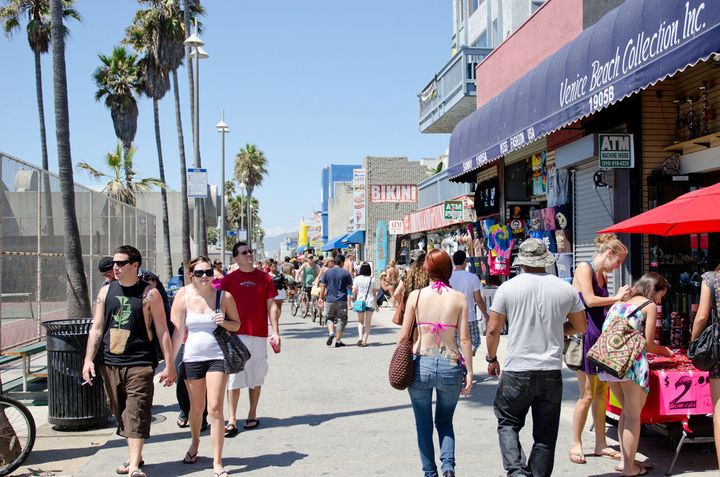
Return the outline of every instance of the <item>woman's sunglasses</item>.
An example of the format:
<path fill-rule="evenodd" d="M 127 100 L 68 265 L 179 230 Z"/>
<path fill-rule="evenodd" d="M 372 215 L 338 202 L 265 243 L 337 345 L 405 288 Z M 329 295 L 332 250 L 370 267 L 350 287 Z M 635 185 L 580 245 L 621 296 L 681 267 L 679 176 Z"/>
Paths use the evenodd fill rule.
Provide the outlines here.
<path fill-rule="evenodd" d="M 193 276 L 200 278 L 204 275 L 208 277 L 212 277 L 214 275 L 214 271 L 212 269 L 208 269 L 206 270 L 195 270 L 192 272 Z"/>

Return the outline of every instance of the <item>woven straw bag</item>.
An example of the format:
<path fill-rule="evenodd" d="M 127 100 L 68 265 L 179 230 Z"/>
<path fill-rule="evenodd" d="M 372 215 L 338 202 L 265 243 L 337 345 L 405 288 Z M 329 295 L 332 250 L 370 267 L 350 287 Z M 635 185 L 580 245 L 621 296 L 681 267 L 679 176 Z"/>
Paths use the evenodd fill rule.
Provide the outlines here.
<path fill-rule="evenodd" d="M 393 354 L 390 362 L 388 374 L 390 385 L 394 388 L 400 390 L 406 389 L 413 381 L 414 377 L 413 344 L 412 340 L 417 312 L 417 304 L 419 301 L 420 292 L 418 292 L 415 311 L 409 335 L 399 342 Z"/>

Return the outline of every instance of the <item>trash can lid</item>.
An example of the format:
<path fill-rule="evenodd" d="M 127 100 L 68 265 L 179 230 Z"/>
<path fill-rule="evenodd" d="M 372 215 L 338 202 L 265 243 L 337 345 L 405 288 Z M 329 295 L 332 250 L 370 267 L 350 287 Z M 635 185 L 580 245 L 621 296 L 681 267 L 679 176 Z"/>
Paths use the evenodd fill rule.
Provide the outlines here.
<path fill-rule="evenodd" d="M 80 318 L 78 319 L 72 319 L 52 320 L 41 322 L 41 323 L 45 328 L 48 335 L 53 336 L 67 336 L 84 335 L 88 334 L 92 323 L 92 318 Z"/>

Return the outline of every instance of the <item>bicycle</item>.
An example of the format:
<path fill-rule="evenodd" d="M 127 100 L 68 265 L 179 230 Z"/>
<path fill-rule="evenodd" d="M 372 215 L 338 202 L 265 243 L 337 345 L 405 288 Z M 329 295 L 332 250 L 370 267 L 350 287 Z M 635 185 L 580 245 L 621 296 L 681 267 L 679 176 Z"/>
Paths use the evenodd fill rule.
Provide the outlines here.
<path fill-rule="evenodd" d="M 298 306 L 300 313 L 303 318 L 307 317 L 310 311 L 311 307 L 311 298 L 305 287 L 303 287 L 300 292 L 298 300 L 299 301 Z"/>
<path fill-rule="evenodd" d="M 36 429 L 35 422 L 28 408 L 19 401 L 6 395 L 0 395 L 0 476 L 7 476 L 23 463 L 33 448 L 36 437 Z"/>
<path fill-rule="evenodd" d="M 296 316 L 299 309 L 299 297 L 300 293 L 298 290 L 298 286 L 295 284 L 291 290 L 289 299 L 290 305 L 290 309 L 292 316 Z"/>

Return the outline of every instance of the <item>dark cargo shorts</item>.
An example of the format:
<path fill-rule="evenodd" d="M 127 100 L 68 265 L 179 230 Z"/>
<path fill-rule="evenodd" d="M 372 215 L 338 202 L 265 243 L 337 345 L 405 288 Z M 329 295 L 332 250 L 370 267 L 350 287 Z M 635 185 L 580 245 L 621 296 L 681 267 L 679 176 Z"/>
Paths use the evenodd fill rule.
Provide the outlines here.
<path fill-rule="evenodd" d="M 101 366 L 101 372 L 109 404 L 117 422 L 117 434 L 126 438 L 141 438 L 145 439 L 150 436 L 151 412 L 154 390 L 154 368 L 150 366 L 129 366 L 125 367 L 113 366 Z"/>

